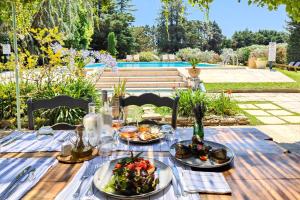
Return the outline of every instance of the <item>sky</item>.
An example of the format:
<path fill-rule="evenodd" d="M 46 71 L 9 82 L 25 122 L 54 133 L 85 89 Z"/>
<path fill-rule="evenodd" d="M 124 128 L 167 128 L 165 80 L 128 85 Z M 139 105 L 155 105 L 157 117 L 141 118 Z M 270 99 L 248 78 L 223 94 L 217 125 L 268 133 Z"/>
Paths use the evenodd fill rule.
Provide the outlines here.
<path fill-rule="evenodd" d="M 210 8 L 210 20 L 215 20 L 221 28 L 224 35 L 228 37 L 231 37 L 235 31 L 243 30 L 247 28 L 253 31 L 256 31 L 260 29 L 270 29 L 280 31 L 285 31 L 286 21 L 290 20 L 289 19 L 286 14 L 285 7 L 281 6 L 275 11 L 270 11 L 265 7 L 262 8 L 255 5 L 248 5 L 247 0 L 241 0 L 241 3 L 238 3 L 238 0 L 214 0 Z M 135 21 L 133 25 L 137 26 L 146 25 L 154 25 L 158 16 L 159 12 L 161 8 L 161 4 L 160 0 L 132 0 L 132 5 L 134 5 L 136 10 L 134 13 Z M 204 14 L 198 8 L 194 8 L 186 3 L 187 7 L 188 19 L 204 21 Z"/>

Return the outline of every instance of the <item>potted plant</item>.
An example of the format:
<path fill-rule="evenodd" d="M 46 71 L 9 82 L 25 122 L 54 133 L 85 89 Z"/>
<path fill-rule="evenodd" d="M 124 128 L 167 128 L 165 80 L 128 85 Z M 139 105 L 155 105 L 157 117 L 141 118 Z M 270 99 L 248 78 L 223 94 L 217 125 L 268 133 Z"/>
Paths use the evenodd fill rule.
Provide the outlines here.
<path fill-rule="evenodd" d="M 197 78 L 199 76 L 200 72 L 200 68 L 198 68 L 196 67 L 199 62 L 200 61 L 196 58 L 191 58 L 189 61 L 189 62 L 192 66 L 192 68 L 189 68 L 188 71 L 189 75 L 193 78 Z"/>
<path fill-rule="evenodd" d="M 267 57 L 260 57 L 256 59 L 255 64 L 256 62 L 256 66 L 258 69 L 262 69 L 266 68 L 266 66 L 268 62 Z"/>

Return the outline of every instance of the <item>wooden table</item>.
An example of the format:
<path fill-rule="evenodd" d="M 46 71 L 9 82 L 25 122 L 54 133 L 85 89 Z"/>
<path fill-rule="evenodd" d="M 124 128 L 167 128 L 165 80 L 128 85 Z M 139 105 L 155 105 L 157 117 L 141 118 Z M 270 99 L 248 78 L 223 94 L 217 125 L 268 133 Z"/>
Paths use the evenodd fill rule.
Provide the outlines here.
<path fill-rule="evenodd" d="M 257 200 L 280 199 L 284 200 L 291 199 L 300 200 L 300 156 L 295 154 L 287 153 L 287 151 L 279 146 L 267 136 L 255 129 L 215 128 L 217 129 L 207 129 L 207 138 L 216 141 L 229 145 L 235 152 L 234 166 L 229 170 L 223 172 L 226 179 L 232 190 L 232 195 L 215 195 L 201 194 L 201 199 L 206 200 L 252 199 Z M 24 199 L 52 199 L 65 187 L 80 168 L 82 164 L 68 165 L 59 163 L 48 172 L 37 184 L 31 191 L 27 193 Z M 7 153 L 0 156 L 3 157 L 46 157 L 55 156 L 59 153 Z M 168 156 L 168 152 L 148 152 L 148 156 Z M 189 128 L 184 131 L 191 131 Z M 117 152 L 121 154 L 124 152 Z"/>

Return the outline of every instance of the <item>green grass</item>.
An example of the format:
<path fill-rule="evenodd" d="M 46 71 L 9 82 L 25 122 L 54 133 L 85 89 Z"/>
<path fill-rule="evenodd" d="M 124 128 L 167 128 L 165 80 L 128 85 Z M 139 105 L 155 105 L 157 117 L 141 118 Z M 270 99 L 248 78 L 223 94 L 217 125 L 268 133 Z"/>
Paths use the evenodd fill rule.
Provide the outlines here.
<path fill-rule="evenodd" d="M 280 69 L 276 70 L 279 71 L 292 79 L 296 81 L 297 82 L 273 83 L 224 83 L 206 83 L 205 86 L 208 92 L 219 91 L 233 90 L 252 89 L 300 89 L 300 72 L 289 71 Z"/>

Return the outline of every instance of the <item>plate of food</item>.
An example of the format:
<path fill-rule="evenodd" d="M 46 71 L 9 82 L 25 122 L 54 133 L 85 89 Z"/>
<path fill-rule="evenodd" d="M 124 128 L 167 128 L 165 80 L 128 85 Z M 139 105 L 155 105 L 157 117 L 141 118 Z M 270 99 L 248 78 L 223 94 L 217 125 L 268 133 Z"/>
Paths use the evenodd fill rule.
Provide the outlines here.
<path fill-rule="evenodd" d="M 210 141 L 205 140 L 201 140 L 198 136 L 193 136 L 192 140 L 187 140 L 181 141 L 171 145 L 170 149 L 170 153 L 173 158 L 178 161 L 185 165 L 197 168 L 206 169 L 211 169 L 223 167 L 229 165 L 233 161 L 234 157 L 234 152 L 228 147 L 222 144 Z"/>
<path fill-rule="evenodd" d="M 137 127 L 133 126 L 125 126 L 119 130 L 119 138 L 122 140 L 127 142 L 144 144 L 156 142 L 164 138 L 165 136 L 165 134 L 161 131 L 159 126 L 141 125 Z"/>
<path fill-rule="evenodd" d="M 140 153 L 135 156 L 127 157 L 109 161 L 103 164 L 95 173 L 93 181 L 96 188 L 103 193 L 111 197 L 122 199 L 134 199 L 146 197 L 156 194 L 166 188 L 170 183 L 172 179 L 172 171 L 169 166 L 157 160 L 140 157 Z"/>

